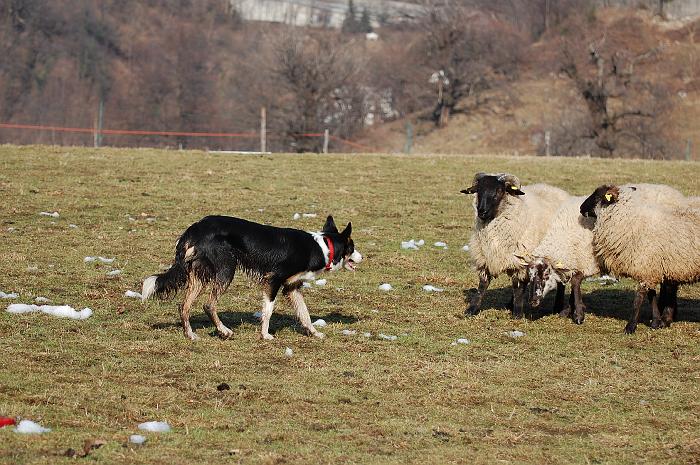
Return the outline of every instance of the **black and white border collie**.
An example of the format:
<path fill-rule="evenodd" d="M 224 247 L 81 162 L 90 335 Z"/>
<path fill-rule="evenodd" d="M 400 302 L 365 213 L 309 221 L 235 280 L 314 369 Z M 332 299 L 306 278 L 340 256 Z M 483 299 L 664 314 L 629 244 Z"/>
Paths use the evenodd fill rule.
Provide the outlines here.
<path fill-rule="evenodd" d="M 198 338 L 192 330 L 189 320 L 191 306 L 208 284 L 212 284 L 208 301 L 204 309 L 217 329 L 218 335 L 225 339 L 234 333 L 218 319 L 216 304 L 219 298 L 227 289 L 238 270 L 263 284 L 262 338 L 267 340 L 274 339 L 269 333 L 269 324 L 279 290 L 289 300 L 304 328 L 311 334 L 322 339 L 324 335 L 312 325 L 309 313 L 300 290 L 304 281 L 311 280 L 326 271 L 336 271 L 344 268 L 353 271 L 363 256 L 355 249 L 351 234 L 351 222 L 342 232 L 338 231 L 332 216 L 328 216 L 322 232 L 307 232 L 296 229 L 275 227 L 226 216 L 208 216 L 188 227 L 177 242 L 174 263 L 166 272 L 146 278 L 143 283 L 142 296 L 143 301 L 153 296 L 165 298 L 184 288 L 185 293 L 180 312 L 184 333 L 187 338 L 194 340 Z"/>

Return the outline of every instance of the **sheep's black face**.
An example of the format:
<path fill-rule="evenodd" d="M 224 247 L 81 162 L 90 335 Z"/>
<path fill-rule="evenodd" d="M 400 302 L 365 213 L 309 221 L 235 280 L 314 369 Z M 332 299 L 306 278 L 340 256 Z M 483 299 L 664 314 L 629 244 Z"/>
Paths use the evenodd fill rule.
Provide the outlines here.
<path fill-rule="evenodd" d="M 617 187 L 612 185 L 602 185 L 595 190 L 589 197 L 585 199 L 580 208 L 580 213 L 585 217 L 597 217 L 596 209 L 601 206 L 605 206 L 615 202 L 617 199 L 619 192 Z"/>
<path fill-rule="evenodd" d="M 518 186 L 509 185 L 506 181 L 500 179 L 499 176 L 486 175 L 479 178 L 471 188 L 461 191 L 462 193 L 471 194 L 476 194 L 475 206 L 478 218 L 487 222 L 493 220 L 498 213 L 499 206 L 505 195 L 523 195 L 524 193 L 520 190 Z"/>

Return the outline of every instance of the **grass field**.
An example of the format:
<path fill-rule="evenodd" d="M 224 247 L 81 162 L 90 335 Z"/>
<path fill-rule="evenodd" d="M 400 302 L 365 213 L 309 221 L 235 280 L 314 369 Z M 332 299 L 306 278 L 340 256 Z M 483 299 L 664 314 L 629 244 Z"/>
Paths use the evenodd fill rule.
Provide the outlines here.
<path fill-rule="evenodd" d="M 0 414 L 28 418 L 54 430 L 42 436 L 19 435 L 8 428 L 0 429 L 0 464 L 75 463 L 62 455 L 70 448 L 81 450 L 85 440 L 102 439 L 107 443 L 84 460 L 94 463 L 538 463 L 700 463 L 700 285 L 681 287 L 680 321 L 667 330 L 653 331 L 644 323 L 632 337 L 622 334 L 632 302 L 634 283 L 626 281 L 608 287 L 586 282 L 584 289 L 589 312 L 582 327 L 542 311 L 522 321 L 512 321 L 504 308 L 510 295 L 506 278 L 493 283 L 480 316 L 464 319 L 464 292 L 478 283 L 462 245 L 468 241 L 473 217 L 470 198 L 459 193 L 479 170 L 513 172 L 525 183 L 547 182 L 583 196 L 603 182 L 649 181 L 672 184 L 686 193 L 698 193 L 699 163 L 469 156 L 291 155 L 251 156 L 162 151 L 0 146 L 0 291 L 20 293 L 19 299 L 0 301 L 3 306 L 44 296 L 59 304 L 93 308 L 95 314 L 85 321 L 62 320 L 42 313 L 21 315 L 0 312 Z M 145 303 L 122 297 L 127 289 L 140 290 L 140 280 L 172 261 L 175 240 L 189 224 L 213 212 L 308 230 L 320 230 L 325 214 L 332 213 L 340 226 L 352 220 L 355 244 L 366 258 L 357 271 L 328 275 L 328 285 L 305 291 L 312 317 L 327 320 L 324 341 L 303 335 L 286 301 L 278 305 L 271 324 L 276 340 L 263 342 L 253 313 L 261 308 L 261 291 L 238 276 L 220 304 L 222 320 L 235 331 L 231 340 L 221 341 L 201 309 L 194 313 L 193 326 L 201 339 L 194 344 L 183 337 L 174 300 Z M 144 447 L 127 443 L 139 423 L 151 420 L 168 421 L 174 431 L 164 434 L 149 433 Z M 401 251 L 400 242 L 413 238 L 427 241 L 420 251 Z M 84 263 L 84 256 L 117 257 L 112 265 Z M 395 341 L 361 337 L 362 331 L 399 336 Z M 442 294 L 422 291 L 424 283 L 446 288 Z M 317 213 L 320 217 L 291 220 L 294 213 Z M 526 335 L 515 340 L 505 334 L 516 328 Z M 40 211 L 59 211 L 58 219 L 38 215 Z M 393 284 L 394 292 L 377 290 L 384 281 Z M 431 246 L 437 240 L 449 243 L 446 251 Z M 458 337 L 472 340 L 468 345 L 451 345 Z M 112 269 L 124 270 L 116 279 L 105 276 Z M 342 329 L 358 330 L 357 336 L 342 336 Z M 230 390 L 217 391 L 220 383 L 230 384 Z M 285 358 L 286 346 L 295 354 Z"/>

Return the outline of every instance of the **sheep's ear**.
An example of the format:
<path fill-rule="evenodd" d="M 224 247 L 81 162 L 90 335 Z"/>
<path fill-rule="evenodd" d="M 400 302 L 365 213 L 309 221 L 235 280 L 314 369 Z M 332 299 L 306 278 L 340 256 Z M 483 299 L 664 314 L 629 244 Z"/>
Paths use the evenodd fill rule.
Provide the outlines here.
<path fill-rule="evenodd" d="M 612 187 L 607 190 L 603 196 L 600 202 L 604 205 L 609 205 L 613 203 L 618 202 L 617 201 L 619 197 L 619 189 L 616 187 Z"/>
<path fill-rule="evenodd" d="M 509 185 L 508 187 L 507 185 L 507 192 L 512 195 L 520 196 L 521 195 L 525 195 L 525 193 L 517 186 L 513 185 Z"/>
<path fill-rule="evenodd" d="M 515 253 L 514 252 L 514 257 L 519 260 L 521 266 L 527 266 L 529 265 L 529 261 L 531 257 L 528 255 L 522 255 Z"/>

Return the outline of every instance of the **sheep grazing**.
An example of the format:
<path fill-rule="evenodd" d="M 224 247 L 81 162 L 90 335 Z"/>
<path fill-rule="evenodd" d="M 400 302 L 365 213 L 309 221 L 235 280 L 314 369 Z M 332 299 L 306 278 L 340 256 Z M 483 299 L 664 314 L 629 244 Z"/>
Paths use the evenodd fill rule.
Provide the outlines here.
<path fill-rule="evenodd" d="M 537 246 L 548 229 L 552 218 L 561 203 L 570 197 L 565 191 L 545 184 L 535 184 L 521 188 L 521 183 L 516 176 L 504 173 L 500 174 L 477 173 L 470 188 L 460 191 L 466 194 L 476 194 L 474 199 L 475 223 L 470 241 L 470 253 L 475 263 L 479 277 L 479 288 L 472 296 L 465 314 L 474 315 L 478 313 L 484 295 L 492 279 L 505 272 L 512 279 L 513 291 L 512 315 L 517 318 L 522 317 L 526 303 L 525 288 L 527 281 L 527 270 L 514 255 L 527 255 Z M 563 287 L 557 291 L 563 295 Z"/>
<path fill-rule="evenodd" d="M 550 290 L 564 286 L 571 280 L 571 293 L 568 307 L 563 306 L 563 292 L 557 296 L 559 300 L 555 304 L 555 308 L 561 308 L 560 316 L 571 316 L 576 324 L 582 324 L 585 317 L 585 306 L 582 301 L 580 285 L 585 277 L 599 274 L 600 270 L 593 249 L 593 235 L 594 219 L 582 217 L 579 210 L 584 197 L 571 197 L 563 203 L 554 215 L 549 229 L 540 243 L 528 257 L 518 256 L 523 266 L 527 267 L 528 277 L 528 294 L 531 307 L 536 308 Z"/>
<path fill-rule="evenodd" d="M 562 205 L 555 215 L 550 228 L 540 244 L 535 249 L 530 257 L 518 257 L 528 269 L 529 280 L 528 293 L 532 307 L 537 307 L 548 292 L 556 287 L 571 282 L 571 293 L 568 306 L 559 315 L 566 317 L 571 316 L 575 323 L 583 324 L 586 308 L 582 299 L 580 286 L 584 278 L 598 274 L 600 270 L 593 246 L 593 230 L 596 218 L 581 216 L 580 207 L 585 197 L 572 197 Z M 634 185 L 634 194 L 640 201 L 653 202 L 664 205 L 673 206 L 681 204 L 685 198 L 682 193 L 668 186 L 642 183 Z M 662 287 L 662 300 L 676 301 L 673 287 Z M 555 308 L 564 305 L 557 301 Z M 630 184 L 622 187 L 632 187 Z"/>
<path fill-rule="evenodd" d="M 633 310 L 625 329 L 628 334 L 634 333 L 638 324 L 640 309 L 645 298 L 650 294 L 654 321 L 651 327 L 659 327 L 659 299 L 652 290 L 663 283 L 661 290 L 661 300 L 670 307 L 675 307 L 675 292 L 678 285 L 700 281 L 700 243 L 697 239 L 700 235 L 700 210 L 687 201 L 677 204 L 663 205 L 645 200 L 643 195 L 638 195 L 636 187 L 619 187 L 612 185 L 603 185 L 598 188 L 581 204 L 581 215 L 596 217 L 593 233 L 594 249 L 601 265 L 612 273 L 634 279 L 639 283 Z M 665 319 L 669 316 L 664 308 Z"/>

